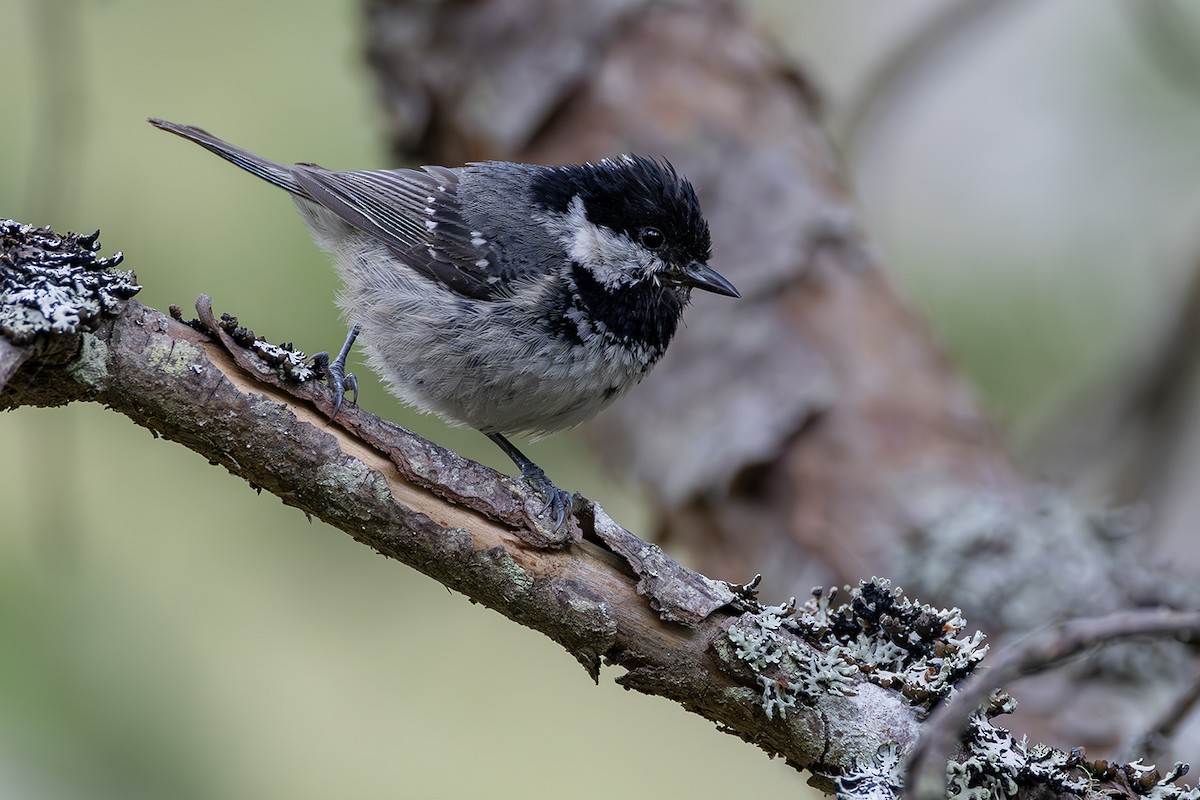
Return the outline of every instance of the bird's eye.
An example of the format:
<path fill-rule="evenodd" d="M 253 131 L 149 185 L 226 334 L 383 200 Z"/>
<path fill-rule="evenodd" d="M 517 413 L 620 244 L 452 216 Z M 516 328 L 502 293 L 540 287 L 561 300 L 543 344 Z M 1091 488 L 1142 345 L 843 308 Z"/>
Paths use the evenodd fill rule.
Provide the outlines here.
<path fill-rule="evenodd" d="M 639 240 L 642 245 L 650 250 L 656 250 L 664 244 L 665 238 L 661 230 L 655 227 L 643 227 L 639 232 Z"/>

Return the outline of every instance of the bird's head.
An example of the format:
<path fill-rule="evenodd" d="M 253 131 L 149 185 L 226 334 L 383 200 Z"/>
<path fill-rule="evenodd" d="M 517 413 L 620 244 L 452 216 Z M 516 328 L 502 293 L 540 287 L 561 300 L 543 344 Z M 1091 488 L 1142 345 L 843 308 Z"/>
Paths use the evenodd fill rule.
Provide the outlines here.
<path fill-rule="evenodd" d="M 730 282 L 706 264 L 711 256 L 711 237 L 693 186 L 666 161 L 628 155 L 581 165 L 549 168 L 537 176 L 532 187 L 534 202 L 547 225 L 573 262 L 590 270 L 599 282 L 611 289 L 650 282 L 682 292 L 695 288 L 733 297 L 741 296 Z"/>

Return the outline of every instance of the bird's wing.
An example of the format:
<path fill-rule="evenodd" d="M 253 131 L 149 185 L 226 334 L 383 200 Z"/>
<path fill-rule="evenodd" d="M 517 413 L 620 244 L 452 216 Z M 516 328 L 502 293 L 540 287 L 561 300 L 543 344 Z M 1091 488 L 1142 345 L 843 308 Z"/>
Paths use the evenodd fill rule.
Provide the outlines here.
<path fill-rule="evenodd" d="M 298 165 L 291 168 L 296 182 L 319 204 L 349 224 L 385 243 L 406 265 L 463 296 L 479 299 L 491 299 L 497 296 L 501 281 L 496 248 L 464 219 L 458 196 L 459 176 L 457 171 L 442 167 L 426 167 L 424 172 L 412 170 L 331 171 L 308 165 Z"/>

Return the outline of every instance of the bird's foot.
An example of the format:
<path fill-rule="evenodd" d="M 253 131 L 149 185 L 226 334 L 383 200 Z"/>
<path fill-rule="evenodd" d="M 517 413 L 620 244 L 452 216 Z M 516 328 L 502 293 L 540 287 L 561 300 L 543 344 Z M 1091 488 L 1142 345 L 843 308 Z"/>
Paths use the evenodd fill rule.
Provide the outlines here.
<path fill-rule="evenodd" d="M 563 533 L 568 510 L 572 509 L 572 498 L 570 493 L 555 486 L 541 469 L 502 435 L 492 432 L 485 434 L 504 451 L 520 470 L 522 479 L 526 484 L 545 499 L 545 504 L 536 517 L 538 521 L 543 521 L 549 516 L 552 523 L 552 533 L 557 534 Z"/>
<path fill-rule="evenodd" d="M 549 479 L 541 468 L 531 463 L 522 466 L 521 477 L 530 487 L 544 498 L 546 502 L 541 511 L 537 516 L 539 520 L 544 519 L 548 516 L 555 532 L 561 531 L 566 520 L 567 510 L 572 507 L 572 498 L 571 493 L 559 488 Z"/>
<path fill-rule="evenodd" d="M 326 380 L 333 393 L 334 408 L 330 417 L 330 423 L 336 418 L 342 406 L 346 391 L 352 391 L 352 404 L 357 404 L 358 396 L 358 384 L 355 375 L 345 371 L 347 357 L 358 335 L 361 331 L 361 326 L 355 325 L 351 329 L 337 357 L 330 362 L 328 352 L 317 353 L 312 358 L 314 366 L 323 372 Z"/>

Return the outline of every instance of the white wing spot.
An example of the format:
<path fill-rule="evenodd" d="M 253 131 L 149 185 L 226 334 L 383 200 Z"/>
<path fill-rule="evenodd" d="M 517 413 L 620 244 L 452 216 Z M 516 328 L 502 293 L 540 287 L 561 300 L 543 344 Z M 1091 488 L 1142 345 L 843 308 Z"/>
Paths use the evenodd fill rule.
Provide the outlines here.
<path fill-rule="evenodd" d="M 481 268 L 486 268 L 489 266 L 489 262 L 486 258 L 484 259 L 480 259 L 475 262 L 475 266 Z"/>
<path fill-rule="evenodd" d="M 435 220 L 426 220 L 425 223 L 426 228 L 431 231 L 436 229 L 438 224 Z"/>
<path fill-rule="evenodd" d="M 427 203 L 432 204 L 436 201 L 434 196 L 427 196 L 426 201 Z"/>

